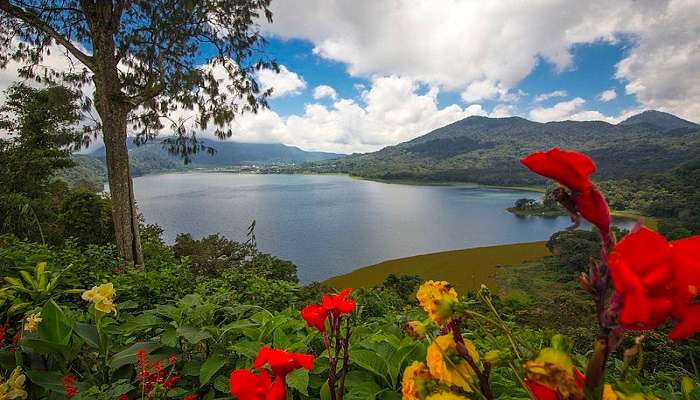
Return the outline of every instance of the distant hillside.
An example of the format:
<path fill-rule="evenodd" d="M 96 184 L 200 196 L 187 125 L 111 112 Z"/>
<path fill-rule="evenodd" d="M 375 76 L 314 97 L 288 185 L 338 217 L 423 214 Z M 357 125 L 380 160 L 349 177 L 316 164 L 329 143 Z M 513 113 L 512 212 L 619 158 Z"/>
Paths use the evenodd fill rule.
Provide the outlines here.
<path fill-rule="evenodd" d="M 222 168 L 249 165 L 290 165 L 342 157 L 345 155 L 333 153 L 315 152 L 307 152 L 296 147 L 279 144 L 257 144 L 203 139 L 203 144 L 216 150 L 215 154 L 211 155 L 205 152 L 194 155 L 191 164 L 185 165 L 179 157 L 170 155 L 162 146 L 158 140 L 139 146 L 135 145 L 130 137 L 127 143 L 129 149 L 131 173 L 134 177 L 150 173 L 170 171 L 181 171 L 197 168 Z M 104 163 L 104 147 L 100 147 L 87 154 L 73 156 L 76 167 L 59 172 L 59 177 L 69 182 L 72 186 L 81 185 L 82 180 L 93 182 L 93 187 L 96 176 L 106 182 L 106 169 Z"/>
<path fill-rule="evenodd" d="M 671 114 L 653 110 L 649 110 L 633 116 L 619 123 L 619 125 L 624 125 L 647 124 L 665 131 L 671 131 L 677 129 L 681 129 L 696 130 L 700 129 L 700 125 L 694 123 L 680 118 Z"/>
<path fill-rule="evenodd" d="M 556 146 L 584 151 L 599 163 L 598 179 L 614 179 L 668 170 L 685 162 L 700 158 L 700 126 L 668 114 L 657 112 L 645 112 L 616 125 L 600 121 L 570 121 L 539 123 L 517 117 L 505 118 L 469 117 L 433 131 L 415 139 L 368 154 L 355 154 L 339 159 L 308 164 L 303 167 L 306 171 L 325 172 L 341 172 L 369 178 L 393 180 L 459 181 L 503 185 L 537 184 L 542 182 L 537 176 L 528 172 L 518 163 L 519 158 L 530 152 Z"/>

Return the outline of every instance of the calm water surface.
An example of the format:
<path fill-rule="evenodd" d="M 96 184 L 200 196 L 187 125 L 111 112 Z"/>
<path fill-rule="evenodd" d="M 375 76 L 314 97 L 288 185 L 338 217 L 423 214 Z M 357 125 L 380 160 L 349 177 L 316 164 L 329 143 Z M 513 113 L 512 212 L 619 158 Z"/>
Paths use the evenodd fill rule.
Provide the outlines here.
<path fill-rule="evenodd" d="M 264 251 L 297 263 L 299 278 L 305 282 L 320 280 L 384 260 L 440 251 L 490 245 L 545 240 L 554 232 L 569 225 L 568 217 L 548 218 L 517 218 L 505 210 L 521 197 L 537 198 L 537 193 L 466 186 L 419 186 L 383 183 L 353 179 L 343 175 L 266 175 L 218 173 L 177 173 L 134 178 L 135 194 L 139 208 L 148 223 L 158 223 L 165 231 L 166 240 L 172 243 L 178 233 L 188 232 L 197 238 L 218 232 L 234 240 L 244 240 L 247 228 L 254 218 L 257 222 L 256 234 L 259 247 Z M 620 222 L 622 226 L 630 227 L 632 222 Z"/>

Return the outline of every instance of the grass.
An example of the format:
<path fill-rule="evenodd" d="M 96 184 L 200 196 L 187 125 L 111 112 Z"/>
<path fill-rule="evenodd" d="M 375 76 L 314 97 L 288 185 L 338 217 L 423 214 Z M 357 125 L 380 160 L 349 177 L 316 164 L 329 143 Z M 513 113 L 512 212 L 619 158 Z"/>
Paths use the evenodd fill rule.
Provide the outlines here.
<path fill-rule="evenodd" d="M 484 247 L 434 253 L 386 261 L 326 280 L 324 284 L 333 287 L 350 287 L 354 288 L 380 285 L 389 274 L 404 275 L 418 275 L 425 279 L 444 280 L 451 282 L 461 294 L 479 288 L 481 284 L 492 285 L 496 284 L 496 273 L 499 267 L 504 266 L 519 265 L 526 261 L 537 260 L 549 255 L 544 241 Z"/>

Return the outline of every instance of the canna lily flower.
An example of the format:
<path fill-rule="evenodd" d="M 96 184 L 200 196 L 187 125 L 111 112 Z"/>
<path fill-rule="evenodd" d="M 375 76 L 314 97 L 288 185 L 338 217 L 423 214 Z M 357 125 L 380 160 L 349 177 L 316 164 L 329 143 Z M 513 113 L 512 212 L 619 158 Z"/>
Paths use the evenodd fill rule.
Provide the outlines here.
<path fill-rule="evenodd" d="M 431 343 L 427 350 L 427 355 L 426 359 L 430 373 L 434 377 L 442 383 L 449 386 L 457 386 L 467 392 L 471 392 L 475 381 L 475 373 L 465 360 L 459 357 L 454 339 L 451 333 L 438 337 Z M 464 339 L 466 349 L 468 353 L 475 362 L 479 362 L 479 355 L 475 347 L 471 341 Z"/>
<path fill-rule="evenodd" d="M 96 286 L 91 289 L 84 292 L 81 297 L 85 300 L 94 303 L 95 309 L 101 312 L 106 313 L 116 312 L 116 307 L 113 302 L 113 299 L 116 293 L 112 283 L 108 283 Z"/>
<path fill-rule="evenodd" d="M 405 369 L 403 373 L 402 384 L 402 400 L 419 400 L 425 397 L 425 394 L 428 390 L 428 384 L 435 380 L 430 374 L 430 372 L 423 362 L 415 361 Z"/>
<path fill-rule="evenodd" d="M 346 297 L 350 293 L 350 289 L 346 288 L 339 293 L 335 295 L 325 295 L 322 297 L 321 306 L 329 312 L 333 314 L 333 316 L 337 318 L 341 315 L 351 313 L 354 309 L 357 303 L 353 300 L 347 300 Z"/>
<path fill-rule="evenodd" d="M 581 372 L 574 366 L 572 361 L 568 354 L 559 350 L 552 348 L 545 348 L 540 353 L 536 359 L 532 361 L 528 361 L 524 366 L 527 373 L 527 378 L 525 382 L 532 393 L 539 400 L 544 400 L 564 398 L 568 398 L 583 399 L 583 387 L 585 382 L 585 378 Z"/>
<path fill-rule="evenodd" d="M 305 354 L 288 352 L 283 350 L 272 349 L 267 346 L 263 346 L 259 351 L 252 367 L 259 369 L 267 363 L 277 378 L 283 378 L 290 372 L 296 369 L 301 368 L 311 370 L 313 366 L 314 356 Z"/>
<path fill-rule="evenodd" d="M 418 290 L 416 296 L 420 304 L 428 314 L 429 318 L 439 326 L 446 322 L 454 314 L 454 307 L 458 302 L 458 297 L 457 293 L 448 282 L 442 281 L 434 281 L 430 280 L 421 285 Z"/>
<path fill-rule="evenodd" d="M 267 371 L 263 370 L 257 375 L 250 371 L 240 369 L 232 372 L 229 378 L 230 390 L 230 394 L 239 400 L 286 400 L 286 388 L 284 379 L 278 378 L 272 381 Z"/>
<path fill-rule="evenodd" d="M 522 159 L 521 163 L 534 172 L 542 176 L 552 179 L 567 188 L 571 193 L 574 209 L 569 211 L 575 215 L 577 213 L 594 225 L 607 237 L 611 228 L 611 217 L 607 203 L 602 195 L 588 177 L 596 171 L 596 166 L 592 159 L 582 153 L 553 148 L 546 152 L 535 152 Z"/>
<path fill-rule="evenodd" d="M 41 313 L 40 312 L 38 313 L 34 313 L 26 317 L 24 326 L 24 330 L 31 332 L 35 331 L 38 327 L 39 324 L 42 320 L 41 316 L 40 318 Z"/>
<path fill-rule="evenodd" d="M 617 400 L 620 398 L 617 394 L 613 389 L 611 385 L 607 384 L 604 385 L 603 394 L 603 400 Z"/>
<path fill-rule="evenodd" d="M 660 234 L 642 227 L 622 239 L 614 248 L 608 258 L 608 262 L 614 288 L 622 300 L 622 308 L 619 318 L 620 325 L 631 330 L 652 330 L 670 318 L 676 319 L 677 324 L 669 335 L 671 339 L 678 340 L 687 338 L 700 331 L 700 305 L 695 302 L 700 286 L 700 236 L 669 242 Z"/>
<path fill-rule="evenodd" d="M 322 306 L 314 304 L 304 307 L 300 312 L 302 319 L 304 319 L 309 327 L 313 327 L 317 329 L 321 332 L 325 332 L 325 322 L 327 318 L 328 314 L 328 310 Z"/>
<path fill-rule="evenodd" d="M 22 373 L 21 367 L 16 367 L 5 382 L 0 383 L 0 399 L 5 400 L 20 400 L 27 399 L 28 393 L 24 389 L 24 385 L 26 378 Z"/>

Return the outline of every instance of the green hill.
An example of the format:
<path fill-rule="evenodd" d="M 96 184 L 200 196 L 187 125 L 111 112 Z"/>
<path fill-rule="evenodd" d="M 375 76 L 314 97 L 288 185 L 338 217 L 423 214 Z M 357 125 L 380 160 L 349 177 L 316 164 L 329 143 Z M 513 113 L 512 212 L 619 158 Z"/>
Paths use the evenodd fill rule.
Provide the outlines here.
<path fill-rule="evenodd" d="M 340 172 L 373 179 L 443 181 L 457 181 L 499 185 L 519 185 L 538 184 L 544 182 L 519 164 L 518 159 L 530 152 L 556 146 L 584 151 L 596 160 L 600 168 L 596 179 L 616 179 L 665 171 L 689 161 L 700 158 L 700 126 L 665 113 L 648 111 L 616 125 L 600 121 L 568 121 L 540 123 L 517 117 L 504 118 L 470 117 L 435 130 L 418 138 L 368 154 L 355 154 L 339 159 L 306 164 L 302 169 L 312 172 Z"/>

